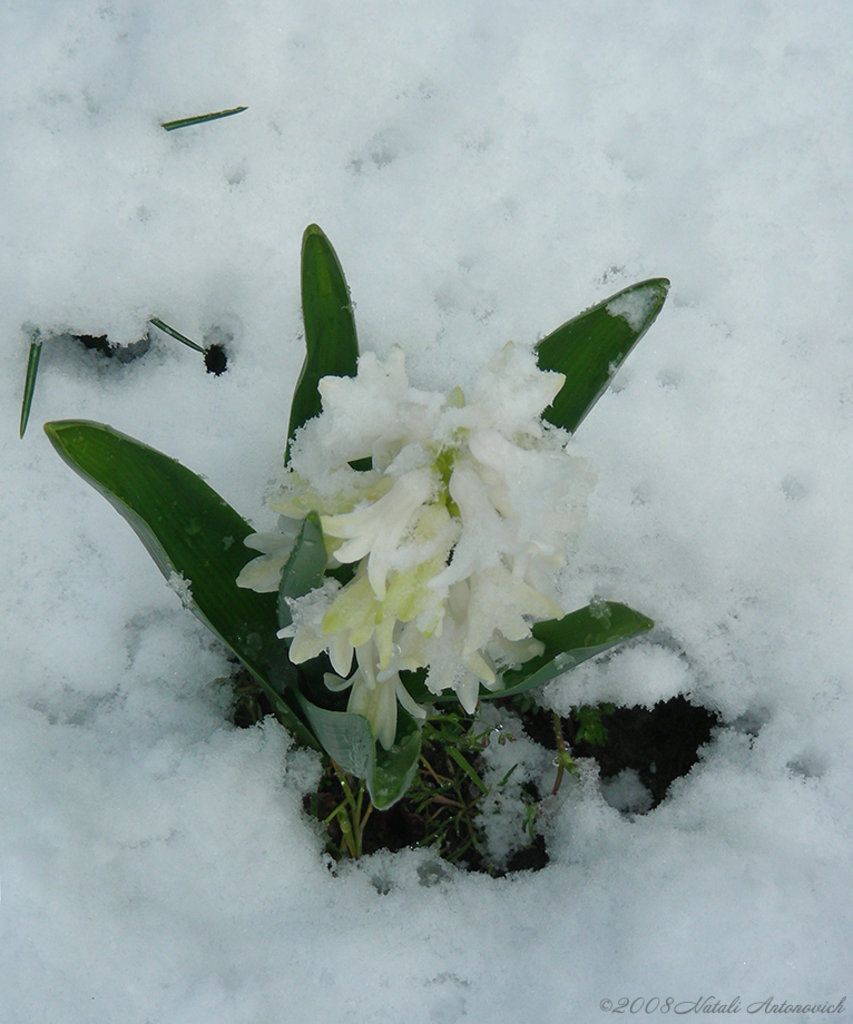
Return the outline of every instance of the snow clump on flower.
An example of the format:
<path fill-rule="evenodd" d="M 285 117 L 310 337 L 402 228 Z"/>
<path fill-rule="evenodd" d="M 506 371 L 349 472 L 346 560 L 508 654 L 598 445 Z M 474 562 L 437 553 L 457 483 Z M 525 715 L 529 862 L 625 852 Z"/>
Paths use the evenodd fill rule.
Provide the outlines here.
<path fill-rule="evenodd" d="M 252 535 L 245 543 L 264 554 L 244 567 L 237 585 L 275 591 L 301 520 L 312 510 L 318 511 L 331 566 L 354 565 L 354 577 L 344 585 L 331 578 L 305 596 L 288 600 L 293 622 L 278 634 L 291 639 L 290 659 L 298 664 L 327 651 L 336 674 L 325 676 L 330 690 L 352 686 L 348 710 L 367 716 L 375 738 L 387 749 L 395 738 L 398 700 L 413 716 L 424 716 L 400 682 L 399 671 L 426 669 L 426 686 L 435 695 L 452 689 L 469 714 L 476 708 L 480 687 L 499 689 L 501 670 L 528 661 L 544 648 L 530 633 L 533 621 L 563 616 L 551 580 L 573 549 L 585 516 L 586 499 L 594 481 L 585 460 L 566 454 L 567 433 L 542 422 L 541 414 L 562 387 L 564 375 L 539 369 L 533 351 L 509 343 L 480 375 L 467 397 L 456 387 L 448 395 L 412 388 L 406 375 L 404 351 L 395 348 L 384 362 L 371 352 L 360 356 L 357 377 L 324 377 L 319 384 L 323 410 L 295 434 L 283 492 L 270 505 L 282 515 L 280 535 Z M 355 653 L 359 667 L 348 681 Z M 352 468 L 367 458 L 370 469 Z"/>

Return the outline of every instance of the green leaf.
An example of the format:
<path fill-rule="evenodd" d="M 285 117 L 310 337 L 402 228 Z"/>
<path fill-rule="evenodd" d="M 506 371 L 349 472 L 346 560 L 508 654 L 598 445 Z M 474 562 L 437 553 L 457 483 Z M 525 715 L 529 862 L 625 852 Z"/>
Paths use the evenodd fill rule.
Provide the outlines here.
<path fill-rule="evenodd" d="M 410 785 L 416 771 L 421 749 L 421 731 L 419 726 L 407 712 L 398 707 L 398 726 L 394 745 L 386 751 L 374 741 L 368 720 L 365 716 L 346 712 L 330 711 L 319 707 L 300 695 L 300 703 L 307 719 L 326 752 L 344 771 L 365 780 L 371 800 L 377 810 L 386 810 L 403 797 Z"/>
<path fill-rule="evenodd" d="M 478 789 L 484 794 L 488 793 L 488 788 L 473 767 L 464 756 L 456 747 L 450 746 L 446 752 L 459 766 L 471 780 Z"/>
<path fill-rule="evenodd" d="M 302 307 L 305 332 L 306 356 L 293 396 L 288 432 L 286 462 L 288 461 L 290 444 L 297 429 L 321 411 L 321 400 L 318 388 L 319 380 L 325 376 L 356 376 L 358 349 L 355 324 L 349 292 L 340 263 L 331 244 L 319 227 L 313 223 L 306 228 L 303 238 L 301 275 Z"/>
<path fill-rule="evenodd" d="M 506 671 L 503 675 L 503 688 L 493 691 L 481 690 L 481 699 L 492 699 L 522 693 L 546 682 L 620 643 L 650 630 L 654 624 L 650 619 L 622 604 L 600 601 L 556 619 L 536 623 L 532 628 L 533 636 L 546 645 L 542 654 L 526 662 L 519 668 Z"/>
<path fill-rule="evenodd" d="M 408 789 L 417 770 L 421 748 L 421 727 L 403 708 L 398 708 L 398 729 L 394 745 L 387 751 L 380 746 L 375 747 L 375 757 L 373 779 L 367 779 L 368 792 L 375 807 L 379 810 L 386 810 L 403 797 Z"/>
<path fill-rule="evenodd" d="M 185 118 L 162 123 L 161 127 L 168 131 L 190 126 L 231 116 L 249 109 L 245 106 L 240 106 L 235 108 Z"/>
<path fill-rule="evenodd" d="M 322 708 L 300 695 L 300 703 L 307 719 L 325 751 L 345 771 L 359 778 L 366 779 L 372 775 L 375 756 L 375 743 L 368 720 L 365 716 L 344 712 L 333 711 Z"/>
<path fill-rule="evenodd" d="M 652 620 L 622 604 L 598 601 L 561 618 L 535 623 L 532 627 L 533 636 L 545 644 L 544 652 L 515 669 L 504 671 L 502 675 L 503 688 L 494 690 L 480 689 L 480 700 L 495 699 L 522 693 L 540 685 L 620 643 L 650 630 L 654 624 Z M 454 691 L 448 691 L 435 695 L 426 687 L 426 669 L 401 672 L 401 680 L 412 698 L 418 703 L 443 705 L 458 700 Z"/>
<path fill-rule="evenodd" d="M 236 577 L 252 556 L 241 542 L 253 529 L 203 480 L 171 458 L 105 425 L 84 421 L 57 421 L 45 424 L 46 433 L 61 457 L 115 507 L 137 534 L 164 576 L 186 600 L 189 607 L 239 658 L 261 685 L 282 723 L 301 741 L 315 747 L 317 742 L 289 704 L 284 692 L 295 680 L 295 670 L 288 660 L 286 645 L 277 639 L 277 595 L 257 593 L 236 587 Z"/>
<path fill-rule="evenodd" d="M 543 416 L 552 423 L 573 433 L 605 391 L 611 379 L 632 349 L 653 323 L 664 303 L 669 287 L 669 280 L 661 278 L 641 282 L 619 292 L 559 327 L 536 345 L 539 366 L 545 370 L 553 370 L 565 374 L 566 381 L 551 405 L 544 411 Z"/>
<path fill-rule="evenodd" d="M 327 562 L 327 558 L 319 514 L 312 510 L 306 517 L 284 569 L 279 589 L 277 610 L 279 627 L 285 627 L 291 625 L 292 619 L 287 599 L 300 597 L 321 585 Z"/>
<path fill-rule="evenodd" d="M 152 317 L 148 322 L 188 347 L 202 354 L 207 354 L 205 349 L 158 318 Z"/>
<path fill-rule="evenodd" d="M 584 705 L 573 709 L 571 713 L 576 726 L 575 743 L 586 742 L 592 745 L 602 746 L 606 743 L 608 736 L 608 731 L 601 718 L 612 715 L 616 706 L 610 702 L 601 705 L 593 706 Z"/>
<path fill-rule="evenodd" d="M 19 437 L 23 438 L 26 431 L 32 403 L 42 347 L 42 343 L 34 338 L 30 346 L 21 411 Z"/>

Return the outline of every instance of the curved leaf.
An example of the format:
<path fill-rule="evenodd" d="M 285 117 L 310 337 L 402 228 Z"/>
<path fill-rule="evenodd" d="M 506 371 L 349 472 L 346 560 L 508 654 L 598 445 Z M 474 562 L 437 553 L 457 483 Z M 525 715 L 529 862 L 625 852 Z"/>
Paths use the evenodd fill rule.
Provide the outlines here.
<path fill-rule="evenodd" d="M 285 462 L 288 462 L 290 444 L 297 429 L 321 411 L 321 400 L 317 385 L 323 376 L 356 376 L 358 349 L 355 324 L 349 291 L 339 260 L 329 240 L 316 224 L 310 224 L 303 234 L 301 273 L 302 307 L 305 332 L 306 356 L 292 400 Z"/>
<path fill-rule="evenodd" d="M 287 599 L 300 597 L 321 585 L 323 576 L 327 563 L 327 559 L 319 513 L 312 511 L 307 515 L 284 568 L 278 594 L 277 614 L 279 627 L 285 627 L 291 625 L 292 619 Z"/>
<path fill-rule="evenodd" d="M 236 586 L 236 577 L 252 554 L 243 546 L 243 539 L 254 530 L 210 486 L 175 460 L 105 425 L 84 421 L 57 421 L 45 424 L 45 432 L 63 459 L 115 507 L 137 534 L 164 576 L 173 584 L 192 611 L 237 655 L 263 688 L 283 724 L 301 741 L 315 747 L 317 742 L 289 704 L 284 691 L 295 681 L 295 670 L 288 659 L 286 645 L 277 640 L 276 594 L 259 594 Z"/>
<path fill-rule="evenodd" d="M 395 742 L 388 751 L 375 743 L 367 717 L 359 714 L 322 709 L 300 695 L 300 704 L 306 717 L 326 752 L 344 771 L 365 780 L 371 800 L 377 810 L 386 810 L 404 796 L 416 771 L 421 749 L 421 731 L 419 726 L 403 708 L 398 708 L 398 724 Z"/>
<path fill-rule="evenodd" d="M 502 672 L 503 687 L 492 691 L 480 686 L 480 700 L 496 699 L 521 693 L 541 685 L 587 660 L 625 641 L 650 630 L 654 624 L 652 620 L 622 604 L 600 601 L 556 619 L 535 623 L 532 627 L 533 636 L 545 644 L 543 653 L 515 668 Z M 432 693 L 426 685 L 426 669 L 401 672 L 401 679 L 410 695 L 417 703 L 442 705 L 458 701 L 454 691 L 446 691 L 438 695 Z"/>
<path fill-rule="evenodd" d="M 573 432 L 605 391 L 611 379 L 632 349 L 653 323 L 664 303 L 670 283 L 667 279 L 661 278 L 641 282 L 619 292 L 564 324 L 535 345 L 540 367 L 545 370 L 554 370 L 565 374 L 566 381 L 551 405 L 544 411 L 543 416 L 552 423 Z"/>
<path fill-rule="evenodd" d="M 368 790 L 375 807 L 379 810 L 386 810 L 404 796 L 410 785 L 417 769 L 421 748 L 421 726 L 406 712 L 401 708 L 398 708 L 398 728 L 395 742 L 387 752 L 380 746 L 375 747 L 375 758 L 373 780 L 367 779 Z"/>
<path fill-rule="evenodd" d="M 326 753 L 345 771 L 359 778 L 367 779 L 372 777 L 375 754 L 375 742 L 366 716 L 323 709 L 300 694 L 299 700 L 306 717 Z"/>
<path fill-rule="evenodd" d="M 536 623 L 532 628 L 533 636 L 546 645 L 542 654 L 526 662 L 518 668 L 503 672 L 503 686 L 500 690 L 486 691 L 481 688 L 481 699 L 492 699 L 521 693 L 543 684 L 589 659 L 628 639 L 648 631 L 654 626 L 653 621 L 623 604 L 600 601 L 556 619 Z"/>

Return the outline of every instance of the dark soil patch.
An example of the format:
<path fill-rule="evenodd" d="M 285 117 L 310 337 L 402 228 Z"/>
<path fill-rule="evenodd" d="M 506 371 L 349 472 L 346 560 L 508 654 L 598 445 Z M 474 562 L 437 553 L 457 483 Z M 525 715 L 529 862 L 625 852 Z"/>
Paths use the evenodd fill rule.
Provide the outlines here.
<path fill-rule="evenodd" d="M 577 726 L 572 717 L 561 720 L 565 741 L 575 757 L 594 758 L 599 765 L 602 778 L 612 778 L 627 768 L 635 770 L 643 784 L 652 794 L 654 808 L 664 800 L 673 781 L 688 774 L 699 758 L 699 749 L 710 741 L 713 728 L 720 724 L 719 716 L 705 708 L 691 704 L 683 696 L 676 696 L 649 709 L 641 707 L 617 708 L 601 717 L 607 733 L 605 743 L 598 745 L 576 739 Z M 557 750 L 552 714 L 540 710 L 524 715 L 522 720 L 527 734 L 546 748 Z"/>
<path fill-rule="evenodd" d="M 116 345 L 110 342 L 107 335 L 94 336 L 85 335 L 71 335 L 72 339 L 80 344 L 87 350 L 94 351 L 106 358 L 114 359 L 120 363 L 128 363 L 144 355 L 150 349 L 150 340 L 147 335 L 138 341 L 125 346 Z M 228 358 L 225 345 L 219 342 L 213 342 L 204 349 L 204 363 L 207 372 L 219 376 L 227 370 Z"/>
<path fill-rule="evenodd" d="M 142 356 L 149 350 L 150 342 L 147 336 L 127 346 L 121 346 L 110 343 L 107 335 L 95 336 L 85 335 L 71 335 L 72 339 L 82 345 L 85 349 L 94 351 L 106 358 L 114 358 L 121 363 L 128 363 Z"/>
<path fill-rule="evenodd" d="M 544 836 L 536 834 L 529 845 L 516 851 L 502 870 L 495 870 L 479 842 L 475 822 L 480 792 L 467 776 L 455 770 L 442 747 L 424 745 L 424 768 L 419 785 L 387 812 L 371 811 L 363 833 L 363 853 L 384 849 L 392 851 L 423 845 L 434 845 L 443 856 L 465 869 L 499 875 L 522 870 L 539 870 L 549 862 Z M 596 759 L 603 779 L 613 778 L 625 769 L 633 769 L 652 796 L 652 809 L 664 800 L 673 781 L 687 774 L 699 758 L 699 749 L 710 741 L 714 727 L 720 724 L 720 718 L 708 709 L 691 704 L 681 695 L 650 708 L 605 708 L 600 717 L 607 735 L 599 745 L 578 737 L 578 723 L 573 715 L 560 721 L 564 743 L 573 756 Z M 327 822 L 328 849 L 335 854 L 340 851 L 343 837 L 335 811 L 343 799 L 340 781 L 331 770 L 324 775 L 318 792 L 305 796 L 305 811 L 315 818 Z M 272 711 L 246 671 L 239 669 L 233 679 L 236 697 L 233 721 L 239 726 L 252 726 Z M 519 714 L 526 734 L 546 749 L 557 750 L 554 715 L 540 708 L 529 708 Z M 450 787 L 435 786 L 435 798 L 429 793 L 435 777 L 455 779 Z M 477 754 L 466 753 L 478 773 L 484 766 Z M 530 802 L 535 805 L 542 796 L 527 787 Z M 417 800 L 411 796 L 418 789 Z"/>
<path fill-rule="evenodd" d="M 204 360 L 207 372 L 218 376 L 225 372 L 227 365 L 227 355 L 224 347 L 220 344 L 211 344 L 205 352 Z"/>

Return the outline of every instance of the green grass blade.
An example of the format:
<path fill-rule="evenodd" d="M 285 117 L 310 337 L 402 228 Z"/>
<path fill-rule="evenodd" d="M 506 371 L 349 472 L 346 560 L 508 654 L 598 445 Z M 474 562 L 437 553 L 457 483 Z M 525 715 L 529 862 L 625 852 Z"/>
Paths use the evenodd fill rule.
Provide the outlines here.
<path fill-rule="evenodd" d="M 464 772 L 479 790 L 484 794 L 488 793 L 488 788 L 473 767 L 459 750 L 455 747 L 449 746 L 446 752 L 457 764 Z"/>
<path fill-rule="evenodd" d="M 552 423 L 573 433 L 605 390 L 610 381 L 626 357 L 652 324 L 663 306 L 669 287 L 669 280 L 661 278 L 641 282 L 619 292 L 559 327 L 536 345 L 539 365 L 542 369 L 559 371 L 566 376 L 566 381 L 552 404 L 542 414 Z"/>
<path fill-rule="evenodd" d="M 161 127 L 168 131 L 172 131 L 177 129 L 224 118 L 237 114 L 247 109 L 247 106 L 240 106 L 235 108 L 230 109 L 161 123 Z"/>
<path fill-rule="evenodd" d="M 154 317 L 148 321 L 153 325 L 188 347 L 202 354 L 206 354 L 206 350 L 158 318 Z"/>
<path fill-rule="evenodd" d="M 30 346 L 22 403 L 19 432 L 19 438 L 23 438 L 26 431 L 31 409 L 42 347 L 42 342 L 34 339 Z"/>
<path fill-rule="evenodd" d="M 493 691 L 481 690 L 481 699 L 491 699 L 518 694 L 539 686 L 616 645 L 651 629 L 654 624 L 652 620 L 622 604 L 601 601 L 566 615 L 562 618 L 535 623 L 532 629 L 534 637 L 546 645 L 542 654 L 503 674 L 503 688 Z"/>
<path fill-rule="evenodd" d="M 204 623 L 229 646 L 257 680 L 272 703 L 280 720 L 301 741 L 316 747 L 316 741 L 289 703 L 285 691 L 295 683 L 296 673 L 289 660 L 286 645 L 277 639 L 277 595 L 257 593 L 236 587 L 236 577 L 253 554 L 241 542 L 253 529 L 203 480 L 171 458 L 107 426 L 85 421 L 57 421 L 45 424 L 45 432 L 62 458 L 115 507 L 137 534 L 165 578 L 179 585 L 188 584 L 187 604 Z"/>
<path fill-rule="evenodd" d="M 311 224 L 304 232 L 302 247 L 301 276 L 302 307 L 305 332 L 306 356 L 293 396 L 288 431 L 286 462 L 291 441 L 297 429 L 321 411 L 321 400 L 317 385 L 323 376 L 356 376 L 358 349 L 355 324 L 349 292 L 339 260 L 329 240 L 317 225 Z"/>

